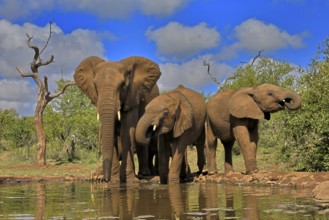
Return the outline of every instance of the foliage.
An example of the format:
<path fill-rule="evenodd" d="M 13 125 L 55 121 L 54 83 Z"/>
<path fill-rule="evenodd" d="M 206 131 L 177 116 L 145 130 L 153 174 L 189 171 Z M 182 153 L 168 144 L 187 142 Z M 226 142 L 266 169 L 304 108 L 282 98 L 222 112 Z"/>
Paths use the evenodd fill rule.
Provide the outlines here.
<path fill-rule="evenodd" d="M 2 150 L 14 148 L 18 148 L 22 147 L 27 148 L 31 147 L 31 145 L 35 144 L 35 140 L 33 124 L 33 117 L 27 116 L 19 116 L 17 112 L 13 109 L 9 109 L 1 111 L 0 112 L 0 146 Z"/>
<path fill-rule="evenodd" d="M 294 164 L 298 170 L 315 171 L 329 171 L 329 92 L 329 40 L 328 38 L 319 49 L 318 53 L 312 61 L 309 68 L 303 76 L 299 80 L 299 86 L 303 100 L 302 108 L 298 114 L 290 115 L 284 115 L 287 124 L 285 131 L 288 137 L 287 142 L 288 146 L 287 149 L 282 149 L 282 153 L 285 159 Z"/>
<path fill-rule="evenodd" d="M 80 158 L 79 154 L 84 150 L 90 151 L 95 150 L 98 144 L 98 122 L 96 118 L 96 108 L 91 104 L 90 100 L 85 97 L 76 86 L 70 86 L 63 95 L 54 100 L 49 105 L 46 109 L 45 119 L 45 128 L 48 140 L 52 147 L 51 157 L 55 159 L 65 159 L 72 160 Z M 62 80 L 58 82 L 58 88 L 60 89 L 66 82 Z"/>

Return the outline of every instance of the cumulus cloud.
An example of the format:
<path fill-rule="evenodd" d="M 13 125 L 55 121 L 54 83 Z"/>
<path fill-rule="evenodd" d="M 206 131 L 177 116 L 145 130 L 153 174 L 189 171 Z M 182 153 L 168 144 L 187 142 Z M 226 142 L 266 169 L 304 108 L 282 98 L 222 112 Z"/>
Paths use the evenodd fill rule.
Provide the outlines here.
<path fill-rule="evenodd" d="M 59 7 L 67 11 L 84 11 L 102 18 L 118 18 L 125 19 L 135 11 L 139 11 L 147 15 L 169 15 L 173 13 L 178 9 L 185 5 L 190 0 L 168 0 L 164 1 L 144 0 L 92 0 L 94 1 L 86 0 L 44 0 L 40 1 L 30 0 L 4 0 L 0 2 L 0 15 L 4 18 L 11 20 L 22 18 L 27 18 L 33 15 L 39 15 L 47 12 Z M 21 10 L 23 6 L 25 10 Z"/>
<path fill-rule="evenodd" d="M 12 108 L 16 109 L 19 114 L 29 115 L 33 114 L 37 92 L 37 88 L 34 84 L 27 80 L 21 79 L 19 80 L 5 79 L 0 81 L 0 109 L 12 109 Z"/>
<path fill-rule="evenodd" d="M 211 74 L 219 80 L 225 79 L 229 74 L 233 72 L 233 68 L 224 63 L 219 63 L 212 59 L 210 55 L 207 57 L 203 57 L 197 58 L 181 64 L 175 63 L 170 63 L 160 64 L 160 67 L 162 74 L 158 82 L 160 90 L 170 90 L 175 88 L 181 84 L 189 88 L 202 92 L 207 84 L 214 83 L 210 78 L 207 72 L 207 68 L 202 64 L 205 59 L 211 66 Z"/>
<path fill-rule="evenodd" d="M 235 33 L 237 38 L 239 42 L 234 47 L 246 49 L 252 52 L 258 51 L 262 49 L 265 50 L 269 50 L 269 51 L 283 48 L 290 47 L 298 48 L 303 46 L 302 39 L 303 41 L 303 34 L 297 35 L 292 35 L 272 24 L 266 24 L 263 22 L 256 19 L 249 19 L 244 22 L 235 28 Z"/>
<path fill-rule="evenodd" d="M 165 55 L 176 55 L 180 57 L 187 57 L 198 53 L 203 50 L 212 48 L 216 47 L 219 43 L 220 39 L 220 34 L 213 28 L 208 27 L 206 23 L 201 23 L 195 26 L 185 26 L 177 22 L 169 22 L 166 26 L 153 30 L 153 27 L 149 28 L 146 32 L 147 37 L 155 42 L 157 46 L 158 53 Z"/>
<path fill-rule="evenodd" d="M 144 0 L 140 0 L 140 7 L 142 12 L 147 15 L 153 15 L 164 16 L 173 14 L 176 10 L 186 5 L 188 1 L 189 0 L 168 0 L 164 1 Z"/>
<path fill-rule="evenodd" d="M 67 79 L 72 79 L 74 68 L 86 57 L 92 55 L 97 55 L 103 57 L 105 53 L 103 43 L 104 38 L 109 39 L 114 39 L 114 36 L 108 32 L 99 33 L 89 30 L 78 29 L 70 33 L 64 34 L 60 27 L 52 23 L 52 36 L 46 49 L 41 56 L 44 61 L 50 58 L 51 55 L 54 55 L 54 62 L 47 66 L 43 66 L 39 68 L 40 78 L 47 74 L 49 81 L 49 88 L 51 92 L 57 88 L 56 81 L 62 78 Z M 20 67 L 26 73 L 30 72 L 30 63 L 34 55 L 34 51 L 26 46 L 26 32 L 33 37 L 32 44 L 39 46 L 40 50 L 45 44 L 49 35 L 49 25 L 41 27 L 28 23 L 23 24 L 22 26 L 11 23 L 5 20 L 0 20 L 0 79 L 7 79 L 11 80 L 18 79 L 20 84 L 22 78 L 16 70 L 16 66 Z M 23 87 L 19 86 L 12 86 L 12 90 L 18 91 L 9 93 L 1 90 L 0 101 L 4 104 L 0 108 L 4 108 L 9 100 L 4 100 L 4 97 L 11 96 L 16 93 L 25 94 L 31 93 L 21 93 Z M 8 82 L 1 80 L 1 88 Z M 22 109 L 17 109 L 20 113 Z M 28 80 L 27 78 L 22 80 Z"/>
<path fill-rule="evenodd" d="M 249 19 L 243 22 L 239 25 L 235 27 L 234 32 L 234 36 L 236 37 L 237 41 L 231 45 L 224 47 L 221 52 L 217 56 L 218 59 L 229 59 L 235 57 L 237 52 L 240 50 L 245 50 L 253 54 L 257 53 L 261 50 L 268 51 L 274 51 L 276 50 L 290 47 L 295 48 L 299 48 L 303 47 L 303 40 L 308 33 L 290 34 L 284 30 L 281 29 L 273 24 L 267 24 L 262 21 L 252 18 L 254 19 Z"/>

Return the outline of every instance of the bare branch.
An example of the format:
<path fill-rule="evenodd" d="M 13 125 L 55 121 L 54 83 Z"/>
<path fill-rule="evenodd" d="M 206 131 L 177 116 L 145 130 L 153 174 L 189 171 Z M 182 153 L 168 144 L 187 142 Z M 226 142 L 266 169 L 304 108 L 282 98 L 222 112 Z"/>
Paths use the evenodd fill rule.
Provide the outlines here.
<path fill-rule="evenodd" d="M 210 72 L 210 64 L 208 63 L 204 60 L 203 63 L 204 66 L 207 66 L 207 73 L 213 81 L 219 85 L 220 85 L 220 83 L 217 79 L 217 78 L 213 76 Z"/>
<path fill-rule="evenodd" d="M 67 88 L 68 87 L 72 85 L 73 85 L 77 84 L 73 81 L 70 81 L 66 83 L 61 90 L 54 94 L 53 95 L 47 94 L 46 99 L 47 97 L 47 100 L 51 101 L 53 99 L 59 96 L 64 93 Z"/>
<path fill-rule="evenodd" d="M 260 54 L 264 51 L 262 50 L 260 50 L 256 56 L 254 58 L 251 63 L 251 66 L 253 66 L 253 65 L 256 60 L 257 59 L 262 55 Z"/>
<path fill-rule="evenodd" d="M 49 24 L 50 25 L 49 30 L 49 35 L 45 45 L 44 46 L 41 51 L 40 54 L 41 55 L 48 45 L 52 35 L 52 22 L 53 24 L 52 20 Z"/>
<path fill-rule="evenodd" d="M 22 69 L 18 67 L 16 67 L 16 69 L 22 77 L 31 77 L 35 78 L 36 76 L 36 74 L 32 73 L 24 73 Z"/>
<path fill-rule="evenodd" d="M 33 60 L 34 62 L 34 65 L 38 59 L 40 54 L 39 53 L 39 48 L 36 46 L 31 44 L 31 41 L 33 37 L 32 37 L 28 34 L 26 32 L 26 35 L 28 39 L 27 38 L 27 43 L 28 47 L 33 49 L 35 53 Z"/>
<path fill-rule="evenodd" d="M 207 68 L 207 72 L 210 77 L 215 83 L 219 85 L 219 89 L 217 90 L 222 91 L 228 82 L 229 81 L 235 79 L 235 76 L 233 75 L 229 77 L 222 83 L 219 82 L 216 77 L 213 76 L 210 72 L 210 64 L 208 63 L 206 63 L 205 59 L 203 62 L 204 66 L 205 66 L 209 67 Z"/>
<path fill-rule="evenodd" d="M 49 64 L 53 62 L 54 62 L 54 55 L 51 55 L 50 59 L 44 62 L 40 59 L 42 58 L 39 58 L 39 63 L 37 63 L 37 67 L 44 66 Z"/>

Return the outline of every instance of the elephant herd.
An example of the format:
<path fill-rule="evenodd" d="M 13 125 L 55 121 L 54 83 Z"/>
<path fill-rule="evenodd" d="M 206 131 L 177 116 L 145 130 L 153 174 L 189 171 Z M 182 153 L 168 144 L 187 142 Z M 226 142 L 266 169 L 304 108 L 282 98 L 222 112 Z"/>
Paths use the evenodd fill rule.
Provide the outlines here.
<path fill-rule="evenodd" d="M 161 74 L 159 66 L 154 62 L 144 57 L 134 56 L 115 62 L 106 61 L 96 56 L 92 56 L 83 60 L 75 70 L 74 77 L 77 86 L 91 101 L 96 107 L 100 122 L 99 132 L 102 149 L 102 165 L 96 174 L 101 180 L 115 182 L 129 182 L 153 175 L 160 175 L 160 183 L 178 184 L 181 178 L 190 173 L 187 161 L 186 147 L 190 145 L 197 146 L 197 163 L 199 172 L 216 173 L 216 152 L 217 142 L 219 138 L 225 148 L 225 172 L 233 171 L 232 154 L 233 143 L 237 140 L 243 155 L 247 174 L 258 171 L 256 163 L 256 154 L 258 138 L 258 121 L 263 118 L 270 120 L 270 114 L 284 109 L 297 110 L 301 105 L 301 98 L 295 91 L 288 91 L 274 85 L 264 84 L 251 88 L 244 88 L 237 90 L 227 90 L 214 94 L 206 105 L 202 94 L 181 85 L 170 91 L 160 95 L 157 82 Z M 134 156 L 135 151 L 137 153 L 138 163 L 138 176 L 135 175 Z"/>

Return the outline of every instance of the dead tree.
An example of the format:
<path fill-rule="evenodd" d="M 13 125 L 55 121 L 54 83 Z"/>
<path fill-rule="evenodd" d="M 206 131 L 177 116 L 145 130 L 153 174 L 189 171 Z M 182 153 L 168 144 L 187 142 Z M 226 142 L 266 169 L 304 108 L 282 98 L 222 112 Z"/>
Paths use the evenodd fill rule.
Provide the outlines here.
<path fill-rule="evenodd" d="M 42 61 L 41 56 L 42 52 L 46 49 L 52 34 L 51 23 L 50 24 L 50 30 L 48 39 L 41 51 L 39 48 L 31 43 L 32 37 L 28 34 L 26 34 L 27 38 L 27 46 L 34 50 L 34 56 L 32 61 L 30 65 L 31 72 L 24 73 L 22 69 L 18 67 L 16 67 L 17 70 L 22 77 L 30 77 L 34 80 L 37 85 L 38 89 L 37 98 L 37 102 L 34 113 L 34 127 L 36 132 L 37 140 L 37 146 L 36 161 L 38 165 L 46 165 L 46 136 L 44 127 L 43 122 L 43 113 L 47 105 L 50 101 L 64 93 L 67 87 L 75 84 L 73 81 L 69 82 L 63 86 L 63 88 L 55 94 L 51 95 L 48 88 L 48 79 L 45 75 L 43 81 L 39 75 L 39 67 L 48 65 L 55 61 L 53 55 L 46 61 Z"/>
<path fill-rule="evenodd" d="M 235 75 L 234 74 L 230 76 L 223 81 L 223 83 L 219 83 L 221 82 L 210 72 L 210 64 L 208 63 L 204 60 L 203 63 L 204 66 L 207 66 L 207 73 L 212 80 L 219 86 L 218 91 L 222 91 L 225 87 L 228 82 L 235 79 Z M 253 58 L 252 62 L 249 64 L 247 65 L 253 66 L 255 61 L 259 58 L 261 57 L 261 52 L 262 54 L 263 50 L 260 50 L 257 55 Z M 241 62 L 244 63 L 249 63 L 247 62 Z"/>

